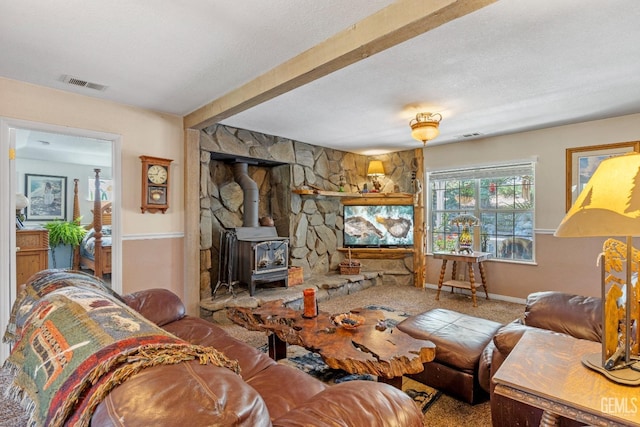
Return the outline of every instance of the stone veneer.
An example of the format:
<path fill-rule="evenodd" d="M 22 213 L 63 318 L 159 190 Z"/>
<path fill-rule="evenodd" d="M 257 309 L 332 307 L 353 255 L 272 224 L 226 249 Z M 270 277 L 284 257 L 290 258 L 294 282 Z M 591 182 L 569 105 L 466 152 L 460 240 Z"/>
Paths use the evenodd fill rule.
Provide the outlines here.
<path fill-rule="evenodd" d="M 259 191 L 259 217 L 269 216 L 273 218 L 279 236 L 290 237 L 290 265 L 303 267 L 305 278 L 334 271 L 345 256 L 336 249 L 342 247 L 343 238 L 342 208 L 339 197 L 310 195 L 301 196 L 291 191 L 295 189 L 314 187 L 338 192 L 341 174 L 346 178 L 347 184 L 343 191 L 358 193 L 366 182 L 366 169 L 370 159 L 383 160 L 386 175 L 382 180 L 382 192 L 411 192 L 411 177 L 413 150 L 405 151 L 370 157 L 316 146 L 283 138 L 220 125 L 214 125 L 200 132 L 200 282 L 201 299 L 209 297 L 218 279 L 218 255 L 220 236 L 222 230 L 242 226 L 243 191 L 233 178 L 232 168 L 227 159 L 241 158 L 254 160 L 249 165 L 249 175 L 257 183 Z M 384 271 L 386 280 L 394 280 L 404 284 L 413 284 L 413 260 L 410 256 L 399 260 L 361 259 L 364 270 Z"/>

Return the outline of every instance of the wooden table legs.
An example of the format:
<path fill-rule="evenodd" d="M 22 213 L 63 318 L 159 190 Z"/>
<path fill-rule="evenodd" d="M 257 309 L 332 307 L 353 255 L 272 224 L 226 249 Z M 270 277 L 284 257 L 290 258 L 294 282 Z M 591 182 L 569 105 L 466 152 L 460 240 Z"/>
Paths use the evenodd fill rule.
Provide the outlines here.
<path fill-rule="evenodd" d="M 269 356 L 274 360 L 278 360 L 283 359 L 287 357 L 287 343 L 279 338 L 275 333 L 270 333 L 268 336 L 268 348 Z"/>
<path fill-rule="evenodd" d="M 541 419 L 539 426 L 542 427 L 557 427 L 560 425 L 559 422 L 559 416 L 553 413 L 546 410 L 544 410 Z"/>
<path fill-rule="evenodd" d="M 472 296 L 473 307 L 477 307 L 477 298 L 476 294 L 475 277 L 473 267 L 471 262 L 467 262 L 468 267 L 469 279 L 469 284 Z"/>
<path fill-rule="evenodd" d="M 435 300 L 439 300 L 440 292 L 443 285 L 444 278 L 446 271 L 447 260 L 443 258 L 438 285 L 438 288 Z"/>
<path fill-rule="evenodd" d="M 478 264 L 481 277 L 481 282 L 484 288 L 485 294 L 486 299 L 489 299 L 488 294 L 488 292 L 486 282 L 486 275 L 483 263 L 482 262 L 478 263 Z"/>
<path fill-rule="evenodd" d="M 388 384 L 400 390 L 402 390 L 402 385 L 403 377 L 401 376 L 390 378 L 386 378 L 382 376 L 378 376 L 378 382 L 380 382 Z"/>
<path fill-rule="evenodd" d="M 452 273 L 451 280 L 445 282 L 444 280 L 446 273 L 447 259 L 442 259 L 442 264 L 438 284 L 438 288 L 435 300 L 439 300 L 441 290 L 442 286 L 451 286 L 453 291 L 454 288 L 470 289 L 474 308 L 477 307 L 477 300 L 475 275 L 473 267 L 474 262 L 467 261 L 467 266 L 469 279 L 468 281 L 460 280 L 456 280 L 457 270 L 457 261 L 453 259 L 452 268 Z M 484 289 L 486 299 L 489 299 L 487 286 L 485 269 L 482 262 L 477 262 L 479 268 L 481 280 L 481 285 Z"/>

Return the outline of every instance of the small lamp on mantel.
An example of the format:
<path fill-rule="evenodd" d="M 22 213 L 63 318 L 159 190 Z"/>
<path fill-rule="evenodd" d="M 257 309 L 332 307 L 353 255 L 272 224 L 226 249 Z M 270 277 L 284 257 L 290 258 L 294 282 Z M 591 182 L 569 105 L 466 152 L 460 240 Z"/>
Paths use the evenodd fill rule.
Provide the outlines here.
<path fill-rule="evenodd" d="M 639 301 L 637 278 L 640 266 L 640 252 L 632 247 L 632 236 L 640 236 L 640 153 L 629 153 L 602 161 L 555 232 L 556 237 L 581 237 L 626 236 L 626 244 L 614 239 L 608 239 L 604 244 L 604 260 L 602 266 L 602 350 L 601 354 L 587 355 L 582 360 L 584 365 L 603 374 L 613 381 L 630 385 L 640 385 L 639 347 L 640 342 Z"/>
<path fill-rule="evenodd" d="M 372 182 L 374 189 L 372 192 L 380 192 L 382 185 L 378 178 L 383 177 L 385 173 L 382 161 L 378 160 L 371 160 L 368 167 L 367 175 L 372 178 Z"/>

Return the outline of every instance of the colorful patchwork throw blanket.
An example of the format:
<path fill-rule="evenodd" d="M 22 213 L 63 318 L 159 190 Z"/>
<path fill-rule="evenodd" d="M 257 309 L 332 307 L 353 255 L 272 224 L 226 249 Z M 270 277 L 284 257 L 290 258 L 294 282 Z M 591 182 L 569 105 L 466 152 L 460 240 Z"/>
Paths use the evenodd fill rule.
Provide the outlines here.
<path fill-rule="evenodd" d="M 54 271 L 34 278 L 12 312 L 12 331 L 4 336 L 15 344 L 5 364 L 15 375 L 9 393 L 13 398 L 20 401 L 30 415 L 29 426 L 88 426 L 94 409 L 113 388 L 146 367 L 197 360 L 201 363 L 225 367 L 239 373 L 238 363 L 212 348 L 192 345 L 164 331 L 124 304 L 110 292 L 100 289 L 103 285 L 76 272 Z"/>

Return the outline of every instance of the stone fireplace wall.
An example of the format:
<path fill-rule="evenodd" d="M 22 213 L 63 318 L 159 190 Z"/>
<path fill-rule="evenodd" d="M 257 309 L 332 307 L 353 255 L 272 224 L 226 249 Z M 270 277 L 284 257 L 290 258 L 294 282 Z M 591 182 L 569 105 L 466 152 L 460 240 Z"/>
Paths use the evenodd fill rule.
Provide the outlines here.
<path fill-rule="evenodd" d="M 210 297 L 212 289 L 218 281 L 218 263 L 220 235 L 224 229 L 242 226 L 243 191 L 235 181 L 229 159 L 251 159 L 249 175 L 257 183 L 259 191 L 259 218 L 270 216 L 273 220 L 279 235 L 290 239 L 290 265 L 303 267 L 305 277 L 315 274 L 325 274 L 336 269 L 344 255 L 337 250 L 343 243 L 342 205 L 339 197 L 294 194 L 291 190 L 312 187 L 338 192 L 342 174 L 346 181 L 345 192 L 357 193 L 367 184 L 372 187 L 365 174 L 369 159 L 383 160 L 386 175 L 382 180 L 382 192 L 412 192 L 411 176 L 413 156 L 412 150 L 371 157 L 315 146 L 301 142 L 220 125 L 215 125 L 200 131 L 200 298 Z M 365 269 L 389 271 L 394 277 L 403 277 L 401 283 L 412 283 L 413 259 L 395 260 L 361 260 Z"/>

